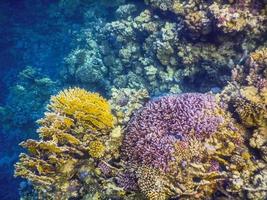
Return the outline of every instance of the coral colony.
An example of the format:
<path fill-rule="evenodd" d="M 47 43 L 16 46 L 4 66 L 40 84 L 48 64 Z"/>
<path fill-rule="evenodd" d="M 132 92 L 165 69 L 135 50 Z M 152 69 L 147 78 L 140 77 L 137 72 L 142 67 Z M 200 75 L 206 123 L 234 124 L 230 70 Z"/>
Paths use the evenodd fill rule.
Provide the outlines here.
<path fill-rule="evenodd" d="M 64 65 L 60 70 L 61 83 L 55 87 L 66 88 L 51 97 L 43 117 L 37 121 L 39 139 L 27 139 L 19 144 L 25 149 L 15 166 L 15 176 L 24 178 L 29 186 L 21 189 L 20 194 L 22 200 L 40 199 L 63 200 L 70 199 L 93 200 L 117 199 L 128 200 L 162 200 L 177 199 L 181 200 L 208 199 L 267 200 L 267 194 L 267 17 L 267 2 L 263 0 L 231 0 L 227 1 L 175 0 L 113 1 L 101 0 L 98 6 L 114 10 L 114 18 L 107 19 L 110 15 L 92 12 L 89 8 L 85 14 L 86 27 L 77 34 L 77 43 L 64 60 Z M 56 83 L 47 77 L 29 76 L 37 73 L 29 66 L 21 75 L 30 82 L 39 83 L 32 89 L 38 97 L 51 95 Z M 13 92 L 22 93 L 26 100 L 30 94 L 26 90 L 25 82 Z M 73 4 L 65 0 L 65 12 L 72 13 Z M 40 110 L 46 102 L 41 100 L 36 109 Z M 19 117 L 12 108 L 10 116 Z M 85 1 L 75 1 L 78 5 L 84 5 Z M 28 100 L 26 105 L 32 105 Z M 26 107 L 23 112 L 28 113 Z M 24 105 L 21 98 L 20 104 Z"/>
<path fill-rule="evenodd" d="M 28 140 L 20 144 L 28 150 L 28 154 L 21 154 L 20 160 L 16 165 L 15 175 L 23 177 L 31 181 L 40 198 L 55 199 L 66 199 L 70 198 L 93 199 L 119 198 L 124 199 L 168 199 L 174 197 L 178 197 L 182 199 L 203 199 L 210 198 L 218 193 L 222 196 L 237 198 L 249 197 L 263 199 L 266 195 L 266 131 L 267 127 L 266 110 L 266 86 L 258 88 L 251 86 L 261 79 L 267 80 L 252 69 L 247 73 L 240 74 L 218 95 L 195 93 L 187 93 L 176 95 L 164 96 L 151 100 L 135 109 L 129 122 L 117 120 L 124 114 L 117 109 L 111 110 L 108 102 L 97 94 L 88 92 L 78 88 L 67 89 L 52 97 L 44 118 L 38 121 L 40 140 Z M 115 109 L 117 105 L 124 107 L 131 106 L 128 102 L 133 102 L 133 98 L 140 102 L 147 98 L 145 93 L 140 92 L 138 96 L 131 96 L 131 92 L 119 92 L 114 90 L 115 95 L 110 102 Z M 228 110 L 230 106 L 234 108 L 234 113 L 241 119 L 239 124 Z M 252 58 L 261 51 L 252 54 L 248 65 L 260 63 L 260 59 L 256 61 Z M 256 158 L 250 148 L 257 149 L 260 153 L 260 157 Z M 241 85 L 243 76 L 251 80 Z M 249 140 L 249 146 L 245 145 Z"/>

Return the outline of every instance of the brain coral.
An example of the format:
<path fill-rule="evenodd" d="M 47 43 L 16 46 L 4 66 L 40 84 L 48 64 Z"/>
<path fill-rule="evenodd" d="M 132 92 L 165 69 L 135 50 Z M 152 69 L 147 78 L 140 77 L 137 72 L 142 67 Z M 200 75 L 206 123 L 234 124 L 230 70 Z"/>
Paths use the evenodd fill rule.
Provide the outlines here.
<path fill-rule="evenodd" d="M 130 122 L 127 128 L 125 137 L 122 148 L 123 148 L 122 152 L 125 158 L 131 162 L 148 165 L 154 167 L 159 167 L 164 170 L 168 170 L 168 166 L 173 159 L 174 145 L 177 141 L 185 141 L 189 139 L 189 137 L 195 137 L 201 140 L 208 137 L 216 132 L 220 124 L 223 124 L 223 118 L 215 112 L 218 112 L 218 107 L 213 96 L 203 94 L 191 93 L 174 96 L 168 96 L 156 99 L 146 104 L 146 106 L 139 111 Z"/>

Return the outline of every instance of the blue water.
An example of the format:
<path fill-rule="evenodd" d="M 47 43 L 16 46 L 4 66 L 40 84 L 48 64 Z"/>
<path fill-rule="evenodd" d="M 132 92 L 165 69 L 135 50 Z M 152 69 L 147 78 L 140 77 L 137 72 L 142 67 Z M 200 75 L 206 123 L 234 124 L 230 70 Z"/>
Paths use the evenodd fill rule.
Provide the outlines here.
<path fill-rule="evenodd" d="M 38 138 L 35 132 L 36 126 L 35 121 L 42 116 L 42 112 L 44 111 L 44 107 L 50 95 L 55 93 L 58 90 L 54 88 L 45 95 L 41 93 L 36 94 L 25 92 L 29 94 L 15 92 L 14 87 L 18 84 L 22 85 L 27 90 L 31 90 L 31 79 L 19 78 L 19 73 L 27 66 L 31 66 L 35 69 L 39 68 L 39 74 L 34 76 L 44 77 L 49 76 L 53 81 L 57 81 L 56 85 L 61 85 L 58 80 L 60 67 L 65 56 L 70 52 L 73 38 L 75 34 L 74 31 L 79 31 L 83 22 L 80 16 L 67 17 L 60 14 L 57 16 L 49 16 L 52 12 L 48 10 L 58 1 L 46 0 L 2 0 L 0 3 L 0 67 L 0 106 L 8 108 L 10 116 L 3 116 L 7 119 L 2 118 L 0 128 L 0 200 L 8 200 L 19 199 L 19 195 L 18 191 L 20 179 L 13 178 L 13 165 L 18 158 L 18 154 L 22 151 L 18 144 L 27 138 Z M 33 109 L 35 103 L 41 104 Z M 40 100 L 37 103 L 36 97 Z"/>

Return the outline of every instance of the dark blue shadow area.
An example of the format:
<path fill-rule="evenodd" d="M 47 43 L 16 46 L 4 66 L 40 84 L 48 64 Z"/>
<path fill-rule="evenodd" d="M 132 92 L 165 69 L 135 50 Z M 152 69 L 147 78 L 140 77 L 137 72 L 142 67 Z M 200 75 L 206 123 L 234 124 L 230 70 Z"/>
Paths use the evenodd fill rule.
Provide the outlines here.
<path fill-rule="evenodd" d="M 0 123 L 0 200 L 14 200 L 19 199 L 19 187 L 21 180 L 13 177 L 14 171 L 14 164 L 18 159 L 19 153 L 23 151 L 19 146 L 20 141 L 30 138 L 37 138 L 36 130 L 37 126 L 35 121 L 43 116 L 44 109 L 50 96 L 57 91 L 55 84 L 58 85 L 59 75 L 64 58 L 70 51 L 73 38 L 80 28 L 83 21 L 82 12 L 78 12 L 68 13 L 64 8 L 59 6 L 59 1 L 53 0 L 1 0 L 0 3 Z M 51 86 L 36 85 L 34 76 L 33 80 L 21 78 L 20 72 L 28 66 L 32 66 L 33 71 L 39 69 L 38 75 L 34 74 L 40 80 L 48 77 L 58 83 L 51 82 Z M 51 90 L 47 89 L 50 86 Z"/>

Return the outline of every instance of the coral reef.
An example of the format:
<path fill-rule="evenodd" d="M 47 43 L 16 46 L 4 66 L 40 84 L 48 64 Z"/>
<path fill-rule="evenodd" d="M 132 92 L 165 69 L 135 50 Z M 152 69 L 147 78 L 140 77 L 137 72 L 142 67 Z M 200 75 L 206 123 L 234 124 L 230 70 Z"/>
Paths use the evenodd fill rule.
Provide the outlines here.
<path fill-rule="evenodd" d="M 39 141 L 30 139 L 21 143 L 22 146 L 28 150 L 28 154 L 22 153 L 20 156 L 20 160 L 15 167 L 15 175 L 23 177 L 32 182 L 34 187 L 39 193 L 39 198 L 46 198 L 67 199 L 73 197 L 80 197 L 88 189 L 86 185 L 91 185 L 90 189 L 96 193 L 99 188 L 99 180 L 97 177 L 102 173 L 98 173 L 97 166 L 100 161 L 107 161 L 112 158 L 112 151 L 107 144 L 109 140 L 109 133 L 113 126 L 113 119 L 108 102 L 96 93 L 90 93 L 82 89 L 77 88 L 73 88 L 62 91 L 57 95 L 52 97 L 44 118 L 40 119 L 38 122 L 40 126 L 38 132 L 41 138 Z"/>
<path fill-rule="evenodd" d="M 258 167 L 252 165 L 249 154 L 243 142 L 242 128 L 241 130 L 230 117 L 216 102 L 214 97 L 206 94 L 191 93 L 172 96 L 168 96 L 156 99 L 149 102 L 134 115 L 126 128 L 121 150 L 122 158 L 128 169 L 133 169 L 133 177 L 141 192 L 149 199 L 167 199 L 171 197 L 190 198 L 206 198 L 213 195 L 218 190 L 219 186 L 225 184 L 236 190 L 233 195 L 243 189 L 244 184 L 238 187 L 236 183 L 238 180 L 246 183 L 249 176 Z M 121 186 L 127 188 L 123 183 L 127 183 L 127 176 L 125 176 Z M 238 174 L 235 178 L 234 176 L 241 168 L 245 174 Z"/>
<path fill-rule="evenodd" d="M 254 165 L 259 165 L 260 167 L 258 171 L 251 175 L 248 183 L 245 188 L 246 194 L 245 192 L 241 194 L 242 198 L 253 199 L 265 199 L 267 196 L 266 177 L 267 161 L 266 157 L 267 139 L 267 83 L 267 72 L 266 74 L 267 66 L 266 59 L 267 57 L 265 44 L 263 47 L 260 47 L 250 54 L 246 61 L 243 65 L 238 65 L 233 69 L 232 80 L 220 95 L 220 97 L 229 110 L 232 110 L 233 114 L 237 116 L 240 122 L 246 129 L 246 139 L 251 149 L 252 154 L 255 158 L 254 161 Z"/>
<path fill-rule="evenodd" d="M 140 199 L 161 200 L 173 198 L 186 199 L 210 199 L 215 198 L 263 200 L 267 198 L 267 166 L 267 51 L 266 44 L 267 11 L 266 0 L 217 1 L 189 0 L 146 0 L 142 1 L 108 0 L 62 0 L 48 5 L 45 14 L 49 20 L 40 30 L 50 33 L 58 29 L 62 30 L 53 38 L 64 38 L 64 43 L 51 40 L 51 46 L 39 44 L 28 50 L 31 43 L 19 38 L 16 49 L 25 50 L 23 61 L 36 60 L 45 69 L 45 61 L 49 60 L 49 65 L 55 61 L 54 70 L 47 69 L 51 74 L 60 71 L 60 84 L 65 88 L 69 86 L 80 86 L 91 91 L 97 91 L 109 98 L 109 102 L 97 93 L 91 93 L 79 88 L 67 89 L 52 97 L 44 117 L 38 121 L 40 140 L 28 139 L 20 144 L 28 151 L 20 155 L 20 160 L 15 166 L 15 175 L 26 179 L 27 183 L 21 185 L 21 195 L 26 199 Z M 0 107 L 1 122 L 5 131 L 11 126 L 28 129 L 34 126 L 32 122 L 39 118 L 50 95 L 56 92 L 58 83 L 41 74 L 33 68 L 28 66 L 19 76 L 22 81 L 11 89 L 7 105 Z M 32 37 L 30 41 L 38 39 L 38 34 L 26 31 L 22 36 Z M 55 50 L 60 52 L 58 59 L 48 59 Z M 66 19 L 75 21 L 70 26 Z M 60 59 L 65 56 L 63 68 Z M 0 163 L 5 163 L 7 159 L 3 157 Z M 205 92 L 217 93 L 216 97 Z M 65 38 L 61 32 L 67 33 Z M 47 53 L 42 52 L 47 47 Z M 39 30 L 39 26 L 33 27 Z"/>
<path fill-rule="evenodd" d="M 185 39 L 180 37 L 183 31 L 183 27 L 181 19 L 176 22 L 162 21 L 153 14 L 149 9 L 142 11 L 136 18 L 130 17 L 126 19 L 121 19 L 106 24 L 103 30 L 106 37 L 115 38 L 115 49 L 113 41 L 112 44 L 100 43 L 100 47 L 103 46 L 114 54 L 112 59 L 118 64 L 126 67 L 131 70 L 127 76 L 132 77 L 132 73 L 138 75 L 141 80 L 137 81 L 138 85 L 132 83 L 132 78 L 128 79 L 128 83 L 125 81 L 123 86 L 117 84 L 116 80 L 110 82 L 117 87 L 145 87 L 150 93 L 158 95 L 161 93 L 180 93 L 182 89 L 177 86 L 181 87 L 183 82 L 187 80 L 194 82 L 195 78 L 203 73 L 207 73 L 209 78 L 221 84 L 225 83 L 223 76 L 215 77 L 217 72 L 228 65 L 229 57 L 236 54 L 238 59 L 241 53 L 233 51 L 231 42 L 224 42 L 219 46 L 209 43 L 198 42 L 197 44 L 192 44 Z M 139 40 L 140 36 L 143 38 L 141 44 Z M 225 75 L 227 75 L 227 70 L 224 69 Z M 200 68 L 200 63 L 203 63 Z"/>
<path fill-rule="evenodd" d="M 116 119 L 116 123 L 117 125 L 125 127 L 130 119 L 133 113 L 143 106 L 146 100 L 149 99 L 149 95 L 147 91 L 148 90 L 143 89 L 135 90 L 137 89 L 124 88 L 120 89 L 112 88 L 111 93 L 111 97 L 109 101 L 111 105 L 112 109 L 112 111 Z"/>
<path fill-rule="evenodd" d="M 30 139 L 20 144 L 28 150 L 28 154 L 22 153 L 16 167 L 15 175 L 23 177 L 31 181 L 40 198 L 63 199 L 69 198 L 96 199 L 112 198 L 135 199 L 168 199 L 176 196 L 182 199 L 205 199 L 217 193 L 221 195 L 233 198 L 264 199 L 265 194 L 266 166 L 263 155 L 263 161 L 257 160 L 245 145 L 246 136 L 246 130 L 234 121 L 224 109 L 225 100 L 223 94 L 216 99 L 212 94 L 189 93 L 159 97 L 152 99 L 144 105 L 148 95 L 145 90 L 135 90 L 127 88 L 120 90 L 114 88 L 112 92 L 111 107 L 99 94 L 90 93 L 78 88 L 61 91 L 57 96 L 52 97 L 44 118 L 38 121 L 41 126 L 38 130 L 41 140 L 37 141 Z M 265 142 L 266 138 L 266 129 L 259 128 L 249 140 L 251 147 L 262 149 L 266 148 Z M 222 101 L 222 106 L 218 105 L 217 100 Z M 115 116 L 115 121 L 111 113 L 111 109 Z"/>
<path fill-rule="evenodd" d="M 207 79 L 215 84 L 224 85 L 227 80 L 227 76 L 217 76 L 218 71 L 222 72 L 226 75 L 231 73 L 228 67 L 229 60 L 237 60 L 241 57 L 241 53 L 233 49 L 234 44 L 230 41 L 218 41 L 218 45 L 211 42 L 207 43 L 203 42 L 191 43 L 188 39 L 179 36 L 184 32 L 182 19 L 177 20 L 177 22 L 169 21 L 162 21 L 155 13 L 148 9 L 138 12 L 138 7 L 133 4 L 127 4 L 119 7 L 116 11 L 117 20 L 112 21 L 108 23 L 104 23 L 104 18 L 97 23 L 89 24 L 87 28 L 82 32 L 76 40 L 85 42 L 78 46 L 66 59 L 66 69 L 64 73 L 64 77 L 70 80 L 74 80 L 87 88 L 94 88 L 99 84 L 108 91 L 112 87 L 123 88 L 127 87 L 132 88 L 145 88 L 152 94 L 159 95 L 162 93 L 180 93 L 183 89 L 182 82 L 186 81 L 195 84 L 197 77 L 203 74 L 208 74 Z M 205 86 L 207 91 L 210 86 Z M 102 82 L 104 78 L 106 82 Z"/>
<path fill-rule="evenodd" d="M 90 22 L 77 37 L 77 47 L 66 59 L 66 67 L 64 76 L 89 89 L 94 88 L 108 92 L 112 87 L 137 89 L 145 88 L 153 95 L 159 95 L 167 93 L 175 94 L 190 91 L 205 92 L 209 91 L 214 87 L 222 88 L 229 81 L 232 67 L 240 62 L 245 57 L 247 52 L 252 51 L 257 45 L 257 41 L 265 41 L 266 25 L 266 13 L 264 3 L 260 1 L 228 2 L 217 1 L 213 2 L 189 0 L 188 1 L 172 0 L 159 1 L 155 0 L 146 0 L 146 7 L 140 3 L 119 4 L 115 9 L 113 18 L 109 20 L 102 16 Z"/>
<path fill-rule="evenodd" d="M 243 31 L 248 34 L 251 35 L 259 33 L 262 31 L 266 31 L 266 16 L 265 3 L 259 0 L 255 1 L 248 0 L 240 1 L 204 1 L 188 0 L 184 1 L 178 0 L 146 0 L 145 2 L 149 5 L 155 8 L 158 8 L 165 12 L 171 12 L 176 14 L 177 16 L 181 15 L 185 18 L 185 22 L 189 30 L 202 34 L 209 34 L 212 30 L 212 23 L 215 23 L 216 27 L 222 30 L 226 33 L 239 32 Z"/>

